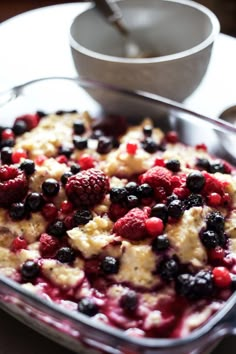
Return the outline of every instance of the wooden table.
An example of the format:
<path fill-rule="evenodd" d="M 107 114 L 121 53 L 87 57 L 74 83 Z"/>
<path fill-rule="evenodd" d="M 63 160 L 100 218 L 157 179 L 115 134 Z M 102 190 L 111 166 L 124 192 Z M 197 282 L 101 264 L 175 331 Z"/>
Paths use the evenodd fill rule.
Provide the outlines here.
<path fill-rule="evenodd" d="M 69 28 L 73 18 L 81 11 L 86 8 L 89 4 L 71 3 L 73 4 L 57 5 L 31 11 L 15 17 L 5 22 L 0 25 L 0 90 L 26 81 L 35 78 L 46 76 L 76 76 L 71 56 L 68 39 Z M 205 114 L 216 116 L 225 108 L 236 103 L 236 39 L 221 34 L 216 41 L 208 71 L 198 89 L 186 102 L 186 106 Z M 7 354 L 69 354 L 70 352 L 27 328 L 4 313 L 0 312 L 0 354 Z M 232 337 L 226 340 L 215 350 L 213 354 L 235 354 L 236 339 Z"/>

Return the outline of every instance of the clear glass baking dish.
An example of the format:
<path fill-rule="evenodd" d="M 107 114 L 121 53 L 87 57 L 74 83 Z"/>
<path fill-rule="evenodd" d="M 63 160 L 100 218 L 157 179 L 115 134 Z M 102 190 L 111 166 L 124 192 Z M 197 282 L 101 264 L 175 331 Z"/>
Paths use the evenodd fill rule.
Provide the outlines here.
<path fill-rule="evenodd" d="M 70 78 L 51 78 L 32 81 L 0 93 L 0 124 L 4 126 L 10 126 L 16 116 L 36 111 L 53 112 L 60 110 L 70 111 L 76 109 L 80 111 L 86 110 L 95 118 L 105 114 L 110 114 L 112 119 L 121 114 L 126 116 L 131 124 L 140 122 L 142 118 L 149 116 L 154 120 L 155 124 L 165 131 L 169 129 L 175 129 L 178 133 L 182 142 L 191 145 L 204 143 L 208 146 L 209 152 L 234 162 L 221 145 L 220 141 L 236 135 L 236 128 L 229 124 L 190 111 L 180 104 L 161 97 L 140 91 L 132 92 L 100 83 Z M 44 300 L 24 289 L 17 283 L 0 275 L 0 307 L 32 328 L 78 353 L 97 353 L 128 354 L 143 353 L 150 354 L 155 353 L 196 354 L 208 353 L 225 335 L 236 334 L 236 293 L 225 303 L 224 307 L 203 326 L 182 339 L 159 339 L 131 337 L 118 329 L 112 328 L 78 313 L 71 312 L 48 301 Z"/>

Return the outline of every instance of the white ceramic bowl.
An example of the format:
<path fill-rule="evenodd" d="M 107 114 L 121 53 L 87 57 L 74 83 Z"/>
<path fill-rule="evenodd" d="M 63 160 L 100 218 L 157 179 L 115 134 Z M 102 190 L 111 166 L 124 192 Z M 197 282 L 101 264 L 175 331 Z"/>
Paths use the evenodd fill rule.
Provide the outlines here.
<path fill-rule="evenodd" d="M 70 33 L 70 42 L 74 63 L 79 75 L 86 78 L 96 80 L 130 89 L 140 89 L 158 94 L 178 101 L 182 101 L 194 92 L 201 81 L 207 69 L 212 50 L 212 46 L 219 32 L 219 21 L 213 13 L 203 6 L 188 0 L 125 0 L 119 2 L 125 21 L 131 32 L 134 39 L 145 49 L 160 53 L 160 57 L 146 58 L 136 58 L 132 59 L 123 57 L 124 40 L 117 30 L 107 23 L 92 5 L 89 9 L 77 16 L 72 23 Z"/>

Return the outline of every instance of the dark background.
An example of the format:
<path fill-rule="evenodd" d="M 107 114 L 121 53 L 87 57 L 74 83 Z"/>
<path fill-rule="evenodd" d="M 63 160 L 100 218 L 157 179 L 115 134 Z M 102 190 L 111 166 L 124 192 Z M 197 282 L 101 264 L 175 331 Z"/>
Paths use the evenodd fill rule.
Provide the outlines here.
<path fill-rule="evenodd" d="M 206 6 L 214 12 L 220 20 L 222 32 L 236 37 L 236 0 L 195 0 L 198 2 Z M 69 2 L 80 2 L 77 0 L 73 1 L 73 0 L 66 1 L 66 0 L 32 0 L 0 0 L 0 22 L 1 22 L 11 17 L 23 12 L 37 8 L 45 6 Z"/>

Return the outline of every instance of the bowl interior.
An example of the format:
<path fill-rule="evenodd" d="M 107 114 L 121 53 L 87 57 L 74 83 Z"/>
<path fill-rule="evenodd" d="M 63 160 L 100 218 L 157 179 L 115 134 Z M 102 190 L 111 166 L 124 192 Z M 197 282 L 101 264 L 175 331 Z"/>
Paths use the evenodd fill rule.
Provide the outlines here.
<path fill-rule="evenodd" d="M 155 0 L 126 0 L 118 2 L 120 7 L 126 24 L 132 34 L 132 38 L 145 50 L 158 53 L 158 56 L 164 56 L 182 52 L 192 48 L 198 45 L 204 41 L 212 34 L 213 28 L 213 22 L 210 16 L 210 12 L 203 7 L 189 1 Z M 124 39 L 98 12 L 94 7 L 93 7 L 76 17 L 71 27 L 71 35 L 73 39 L 81 48 L 83 47 L 91 51 L 111 56 L 124 57 Z"/>

